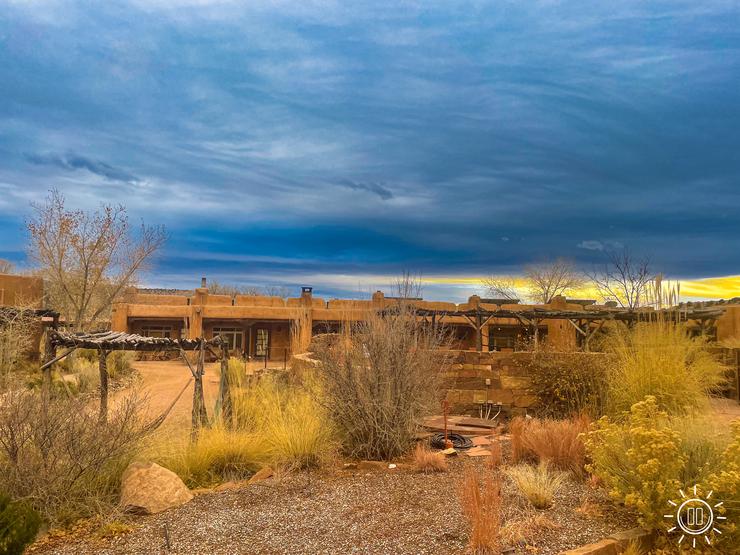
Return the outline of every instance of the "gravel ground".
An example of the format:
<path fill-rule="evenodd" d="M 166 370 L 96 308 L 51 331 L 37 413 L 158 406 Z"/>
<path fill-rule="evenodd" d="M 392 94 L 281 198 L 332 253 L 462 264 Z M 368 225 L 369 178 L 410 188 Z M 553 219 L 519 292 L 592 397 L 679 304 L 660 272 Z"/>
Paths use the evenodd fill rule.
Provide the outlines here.
<path fill-rule="evenodd" d="M 184 506 L 156 515 L 132 519 L 133 530 L 113 538 L 101 539 L 90 533 L 77 533 L 34 547 L 32 553 L 55 554 L 143 554 L 147 553 L 228 554 L 236 553 L 259 554 L 458 554 L 466 552 L 467 530 L 457 498 L 463 467 L 471 464 L 483 473 L 485 464 L 480 460 L 461 457 L 451 462 L 449 471 L 443 474 L 423 475 L 404 469 L 368 473 L 342 470 L 326 471 L 319 474 L 293 474 L 236 489 L 203 494 Z M 515 554 L 550 554 L 602 539 L 610 534 L 634 526 L 629 516 L 612 506 L 597 492 L 580 483 L 568 483 L 557 496 L 553 508 L 543 513 L 530 509 L 516 493 L 513 485 L 503 480 L 503 519 L 514 529 L 521 529 L 526 540 L 512 547 Z M 165 547 L 165 527 L 169 532 L 170 550 Z M 608 515 L 609 521 L 597 515 Z"/>

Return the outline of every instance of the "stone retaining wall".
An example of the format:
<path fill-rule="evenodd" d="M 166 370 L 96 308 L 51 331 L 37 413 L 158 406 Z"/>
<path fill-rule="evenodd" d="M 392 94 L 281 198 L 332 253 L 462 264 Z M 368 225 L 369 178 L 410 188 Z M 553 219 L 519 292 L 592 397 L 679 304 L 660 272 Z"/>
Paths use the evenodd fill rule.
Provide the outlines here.
<path fill-rule="evenodd" d="M 536 405 L 537 398 L 532 394 L 531 388 L 532 384 L 527 365 L 532 356 L 532 352 L 488 352 L 456 351 L 453 355 L 452 365 L 443 376 L 442 386 L 446 391 L 446 398 L 450 403 L 451 413 L 478 415 L 480 409 L 488 404 L 502 404 L 504 411 L 515 415 L 524 414 Z"/>

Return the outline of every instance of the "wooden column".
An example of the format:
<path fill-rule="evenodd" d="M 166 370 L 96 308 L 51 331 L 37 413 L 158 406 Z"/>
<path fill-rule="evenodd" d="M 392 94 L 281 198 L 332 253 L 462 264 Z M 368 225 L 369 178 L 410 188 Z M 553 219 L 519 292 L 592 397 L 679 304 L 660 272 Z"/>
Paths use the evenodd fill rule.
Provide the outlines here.
<path fill-rule="evenodd" d="M 232 427 L 232 401 L 230 393 L 229 358 L 228 344 L 222 345 L 221 368 L 221 374 L 219 388 L 219 405 L 222 419 L 228 430 Z"/>
<path fill-rule="evenodd" d="M 480 311 L 476 311 L 476 349 L 478 352 L 482 352 L 482 317 Z"/>
<path fill-rule="evenodd" d="M 195 379 L 193 396 L 192 415 L 191 440 L 194 441 L 197 439 L 200 429 L 207 424 L 207 413 L 205 403 L 203 386 L 204 364 L 205 349 L 204 340 L 201 338 L 198 356 L 198 360 L 194 374 Z"/>
<path fill-rule="evenodd" d="M 51 340 L 51 334 L 58 326 L 58 316 L 55 315 L 51 326 L 46 328 L 44 347 L 42 378 L 42 400 L 45 404 L 50 399 L 52 383 L 51 370 L 52 364 L 50 364 L 56 357 L 56 349 Z"/>
<path fill-rule="evenodd" d="M 104 350 L 100 348 L 98 355 L 100 383 L 100 396 L 99 419 L 103 422 L 107 421 L 108 407 L 108 391 L 109 387 L 108 385 L 107 358 L 108 353 Z"/>

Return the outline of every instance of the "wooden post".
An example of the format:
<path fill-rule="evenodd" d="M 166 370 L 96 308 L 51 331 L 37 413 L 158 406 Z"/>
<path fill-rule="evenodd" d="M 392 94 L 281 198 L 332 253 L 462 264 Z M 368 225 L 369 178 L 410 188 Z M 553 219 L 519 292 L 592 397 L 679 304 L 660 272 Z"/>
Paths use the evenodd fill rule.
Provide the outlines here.
<path fill-rule="evenodd" d="M 51 340 L 52 331 L 57 330 L 59 316 L 54 314 L 51 328 L 47 327 L 45 336 L 43 364 L 49 366 L 45 366 L 42 371 L 42 400 L 45 402 L 49 400 L 51 395 L 52 380 L 51 375 L 51 366 L 50 362 L 56 358 L 56 349 Z"/>
<path fill-rule="evenodd" d="M 482 319 L 481 314 L 478 309 L 476 312 L 476 347 L 478 352 L 482 352 Z"/>
<path fill-rule="evenodd" d="M 203 385 L 204 365 L 205 347 L 203 339 L 200 339 L 200 346 L 199 355 L 194 377 L 195 379 L 193 397 L 192 414 L 191 441 L 196 441 L 201 427 L 207 424 L 207 413 L 205 405 Z"/>
<path fill-rule="evenodd" d="M 108 385 L 107 358 L 108 353 L 104 350 L 100 348 L 98 355 L 100 382 L 100 396 L 99 419 L 102 423 L 107 421 L 108 405 L 108 391 L 109 387 Z"/>
<path fill-rule="evenodd" d="M 224 343 L 222 346 L 221 367 L 221 374 L 219 388 L 219 403 L 222 419 L 228 430 L 232 427 L 232 401 L 230 393 L 229 358 L 229 354 L 228 345 Z"/>

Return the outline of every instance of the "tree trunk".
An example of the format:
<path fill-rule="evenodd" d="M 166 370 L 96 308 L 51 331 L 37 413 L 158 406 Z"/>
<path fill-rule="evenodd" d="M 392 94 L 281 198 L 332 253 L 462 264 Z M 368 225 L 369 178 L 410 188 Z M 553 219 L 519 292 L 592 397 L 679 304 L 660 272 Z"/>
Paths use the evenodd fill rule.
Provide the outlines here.
<path fill-rule="evenodd" d="M 191 437 L 191 441 L 196 441 L 199 434 L 200 428 L 207 424 L 207 414 L 204 397 L 203 383 L 204 365 L 204 346 L 202 338 L 201 340 L 200 350 L 195 375 L 195 380 L 193 396 Z"/>
<path fill-rule="evenodd" d="M 230 393 L 229 358 L 228 345 L 222 346 L 221 374 L 219 388 L 219 403 L 222 419 L 227 429 L 232 428 L 232 401 Z"/>

